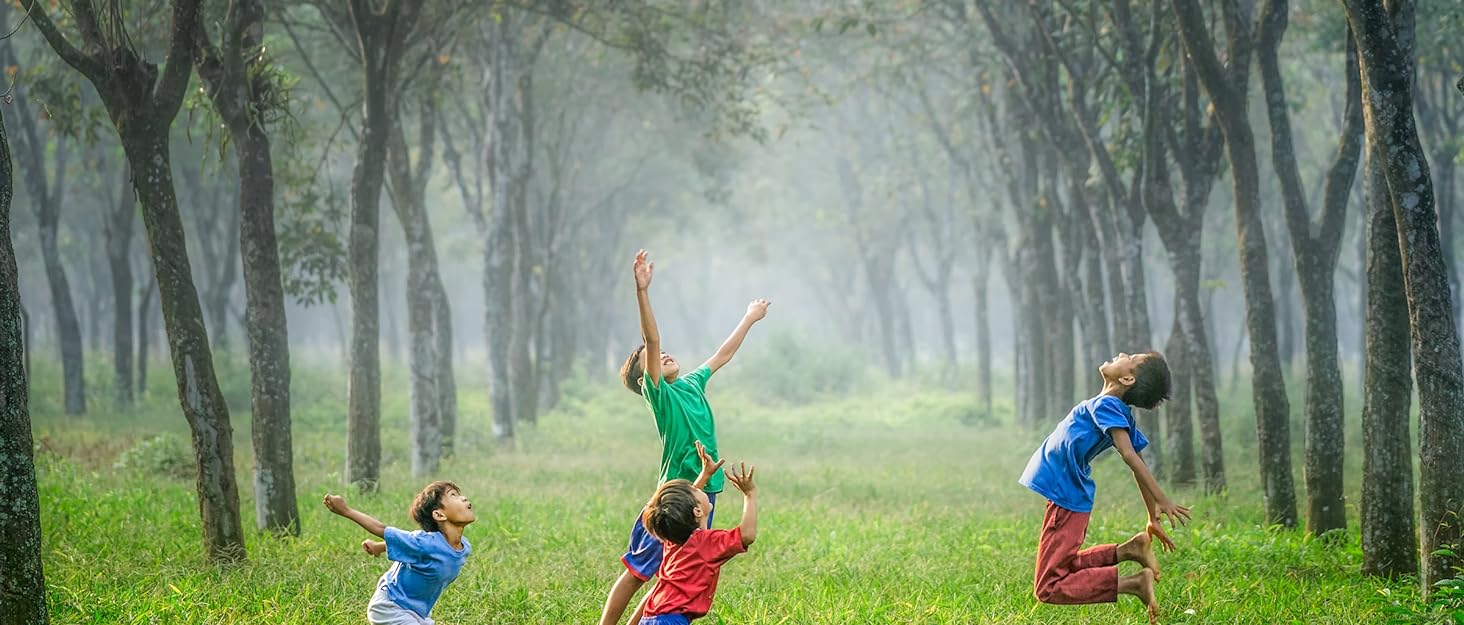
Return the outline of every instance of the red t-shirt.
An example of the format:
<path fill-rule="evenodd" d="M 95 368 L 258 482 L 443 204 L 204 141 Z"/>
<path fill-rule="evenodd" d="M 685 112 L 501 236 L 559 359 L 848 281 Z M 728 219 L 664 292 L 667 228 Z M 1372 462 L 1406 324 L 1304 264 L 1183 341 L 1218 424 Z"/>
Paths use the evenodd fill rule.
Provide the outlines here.
<path fill-rule="evenodd" d="M 644 614 L 648 616 L 667 614 L 682 614 L 689 618 L 699 618 L 709 611 L 722 565 L 736 555 L 746 551 L 739 527 L 731 530 L 695 530 L 684 544 L 663 543 L 665 551 L 657 576 L 658 580 L 649 597 Z"/>

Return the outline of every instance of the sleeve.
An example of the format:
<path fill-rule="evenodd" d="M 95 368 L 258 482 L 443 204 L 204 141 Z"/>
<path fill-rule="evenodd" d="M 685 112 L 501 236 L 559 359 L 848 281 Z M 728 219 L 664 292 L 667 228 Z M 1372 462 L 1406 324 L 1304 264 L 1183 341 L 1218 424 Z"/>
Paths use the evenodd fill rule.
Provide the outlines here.
<path fill-rule="evenodd" d="M 736 528 L 729 530 L 708 530 L 706 540 L 703 548 L 709 561 L 720 564 L 730 559 L 734 556 L 746 552 L 746 548 L 743 544 L 740 528 Z"/>
<path fill-rule="evenodd" d="M 410 564 L 415 564 L 422 561 L 426 551 L 422 532 L 409 532 L 393 527 L 387 527 L 384 533 L 384 539 L 387 549 L 388 560 Z"/>
<path fill-rule="evenodd" d="M 642 378 L 642 394 L 654 409 L 657 405 L 658 401 L 664 392 L 664 388 L 665 380 L 663 379 L 653 384 L 650 373 L 644 370 Z"/>
<path fill-rule="evenodd" d="M 1120 399 L 1110 396 L 1104 396 L 1098 400 L 1093 408 L 1092 413 L 1098 429 L 1106 435 L 1110 429 L 1118 428 L 1132 430 L 1129 419 L 1129 412 L 1126 405 Z"/>
<path fill-rule="evenodd" d="M 687 381 L 693 384 L 699 391 L 704 392 L 707 383 L 712 374 L 712 370 L 707 365 L 703 364 L 683 378 Z"/>

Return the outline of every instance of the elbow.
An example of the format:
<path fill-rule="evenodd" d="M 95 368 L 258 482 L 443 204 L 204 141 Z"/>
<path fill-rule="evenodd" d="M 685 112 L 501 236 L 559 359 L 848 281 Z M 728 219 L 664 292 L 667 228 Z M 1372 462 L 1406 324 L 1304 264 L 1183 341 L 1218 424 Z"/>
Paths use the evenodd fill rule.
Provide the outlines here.
<path fill-rule="evenodd" d="M 749 532 L 744 531 L 741 535 L 741 540 L 744 548 L 750 547 L 756 540 L 757 536 L 755 531 Z"/>

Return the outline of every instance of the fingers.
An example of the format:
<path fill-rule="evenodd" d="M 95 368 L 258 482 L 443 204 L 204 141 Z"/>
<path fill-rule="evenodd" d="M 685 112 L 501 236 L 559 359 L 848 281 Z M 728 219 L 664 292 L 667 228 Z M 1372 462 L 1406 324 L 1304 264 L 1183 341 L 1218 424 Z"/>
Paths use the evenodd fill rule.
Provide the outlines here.
<path fill-rule="evenodd" d="M 719 460 L 713 464 L 713 469 L 714 471 L 722 468 L 725 463 L 725 460 Z"/>

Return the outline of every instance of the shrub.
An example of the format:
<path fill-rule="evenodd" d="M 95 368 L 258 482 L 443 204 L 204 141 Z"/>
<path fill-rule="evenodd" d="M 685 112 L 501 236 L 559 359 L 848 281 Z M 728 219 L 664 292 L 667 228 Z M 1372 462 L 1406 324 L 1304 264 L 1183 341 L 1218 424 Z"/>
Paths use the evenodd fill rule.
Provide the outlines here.
<path fill-rule="evenodd" d="M 172 434 L 161 434 L 144 440 L 122 453 L 114 466 L 116 470 L 137 472 L 152 476 L 186 479 L 194 475 L 195 465 L 192 451 L 189 444 L 180 437 Z"/>

